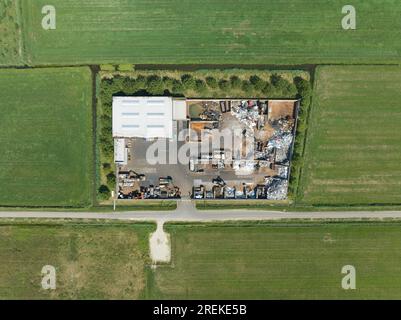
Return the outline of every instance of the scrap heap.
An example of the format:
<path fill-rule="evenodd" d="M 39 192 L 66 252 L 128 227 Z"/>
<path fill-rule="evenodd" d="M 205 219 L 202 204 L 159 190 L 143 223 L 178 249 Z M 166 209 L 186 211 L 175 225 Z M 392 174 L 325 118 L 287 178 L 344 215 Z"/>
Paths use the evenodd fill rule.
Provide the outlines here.
<path fill-rule="evenodd" d="M 260 114 L 258 104 L 254 101 L 241 101 L 240 103 L 232 105 L 231 114 L 237 118 L 239 122 L 243 124 L 247 129 L 245 133 L 246 137 L 252 137 L 254 134 L 254 130 L 260 118 Z"/>
<path fill-rule="evenodd" d="M 270 178 L 266 178 L 266 195 L 268 200 L 284 200 L 287 198 L 288 186 L 288 180 L 286 179 L 282 179 L 278 177 L 268 177 Z"/>
<path fill-rule="evenodd" d="M 272 123 L 272 127 L 276 129 L 274 134 L 271 138 L 268 143 L 268 150 L 276 150 L 276 162 L 281 163 L 288 163 L 290 154 L 289 154 L 293 140 L 293 135 L 292 131 L 294 124 L 294 120 L 284 119 L 280 119 Z"/>

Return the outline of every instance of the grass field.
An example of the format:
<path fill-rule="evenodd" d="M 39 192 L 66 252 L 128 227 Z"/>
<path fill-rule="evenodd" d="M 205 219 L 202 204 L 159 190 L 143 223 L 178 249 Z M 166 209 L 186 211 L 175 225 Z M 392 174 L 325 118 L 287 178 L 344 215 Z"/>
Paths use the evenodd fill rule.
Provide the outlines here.
<path fill-rule="evenodd" d="M 121 63 L 125 62 L 151 64 L 163 63 L 174 64 L 204 63 L 209 64 L 290 64 L 323 63 L 388 63 L 400 61 L 401 9 L 397 0 L 356 0 L 352 2 L 357 11 L 357 30 L 344 31 L 340 25 L 344 15 L 340 12 L 345 3 L 341 0 L 269 0 L 230 1 L 220 0 L 152 0 L 123 1 L 119 0 L 54 0 L 50 3 L 56 7 L 57 15 L 57 30 L 42 30 L 42 7 L 49 4 L 48 0 L 21 0 L 23 9 L 25 46 L 28 54 L 28 63 L 41 64 Z"/>
<path fill-rule="evenodd" d="M 173 262 L 171 266 L 161 267 L 154 272 L 154 288 L 152 297 L 174 299 L 358 299 L 396 299 L 401 297 L 401 270 L 399 262 L 401 258 L 401 225 L 397 223 L 367 223 L 295 224 L 287 223 L 261 226 L 228 226 L 185 226 L 169 225 L 168 229 L 172 235 Z M 345 291 L 341 287 L 342 267 L 349 264 L 356 268 L 356 290 Z"/>
<path fill-rule="evenodd" d="M 61 68 L 56 69 L 0 70 L 0 121 L 1 125 L 0 136 L 1 149 L 0 156 L 0 206 L 89 206 L 92 202 L 93 174 L 92 111 L 91 74 L 88 68 Z"/>
<path fill-rule="evenodd" d="M 371 66 L 355 67 L 347 67 L 322 67 L 317 70 L 312 116 L 309 126 L 309 131 L 303 175 L 301 180 L 300 199 L 303 203 L 320 205 L 325 204 L 401 204 L 401 133 L 400 129 L 401 117 L 401 67 L 375 67 Z"/>
<path fill-rule="evenodd" d="M 0 226 L 0 299 L 203 299 L 358 299 L 396 299 L 401 297 L 401 269 L 399 263 L 401 256 L 401 223 L 374 222 L 322 223 L 300 222 L 248 224 L 242 223 L 219 225 L 167 225 L 172 237 L 173 260 L 171 264 L 151 269 L 148 244 L 149 235 L 156 227 L 151 224 L 96 223 L 55 222 L 45 221 L 10 223 L 3 221 Z M 53 292 L 41 289 L 41 270 L 44 265 L 51 265 L 56 268 L 57 288 Z M 346 291 L 341 288 L 342 267 L 349 264 L 356 268 L 356 290 Z"/>
<path fill-rule="evenodd" d="M 145 266 L 148 261 L 148 235 L 155 227 L 151 225 L 93 225 L 89 224 L 15 225 L 7 225 L 3 222 L 0 226 L 0 299 L 134 299 L 139 297 L 145 285 Z M 56 269 L 56 290 L 42 290 L 41 285 L 42 276 L 41 271 L 44 265 L 53 265 Z"/>
<path fill-rule="evenodd" d="M 21 15 L 19 3 L 19 0 L 0 0 L 0 65 L 10 65 L 14 66 L 18 65 L 22 63 L 22 56 L 23 50 L 22 46 L 21 29 L 21 23 L 20 25 Z"/>

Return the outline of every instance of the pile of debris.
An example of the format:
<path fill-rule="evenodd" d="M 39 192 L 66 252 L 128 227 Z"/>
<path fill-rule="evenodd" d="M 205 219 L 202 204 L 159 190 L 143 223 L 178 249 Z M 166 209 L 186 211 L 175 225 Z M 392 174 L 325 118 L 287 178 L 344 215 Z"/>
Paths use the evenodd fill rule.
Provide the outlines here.
<path fill-rule="evenodd" d="M 221 121 L 221 113 L 215 110 L 209 108 L 205 108 L 203 112 L 199 115 L 200 119 L 206 121 Z"/>
<path fill-rule="evenodd" d="M 288 181 L 287 179 L 283 179 L 276 177 L 268 177 L 270 178 L 266 178 L 266 185 L 267 197 L 265 197 L 269 200 L 284 200 L 287 198 L 288 186 Z"/>
<path fill-rule="evenodd" d="M 271 150 L 275 149 L 276 151 L 276 162 L 283 163 L 288 162 L 289 154 L 291 146 L 293 141 L 293 137 L 292 133 L 288 132 L 276 132 L 270 140 L 269 139 L 268 145 L 268 149 Z"/>
<path fill-rule="evenodd" d="M 237 118 L 239 122 L 243 124 L 248 129 L 245 135 L 249 136 L 253 136 L 253 132 L 260 118 L 259 109 L 258 104 L 254 101 L 241 101 L 241 103 L 232 105 L 231 114 Z"/>

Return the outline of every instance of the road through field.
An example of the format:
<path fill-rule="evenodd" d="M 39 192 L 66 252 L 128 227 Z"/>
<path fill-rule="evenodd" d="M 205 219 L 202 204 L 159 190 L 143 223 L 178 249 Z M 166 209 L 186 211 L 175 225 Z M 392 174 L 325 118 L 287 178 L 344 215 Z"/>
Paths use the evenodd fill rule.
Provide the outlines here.
<path fill-rule="evenodd" d="M 0 211 L 0 218 L 33 218 L 56 219 L 107 219 L 116 220 L 139 221 L 176 222 L 212 222 L 216 221 L 251 220 L 272 220 L 295 219 L 401 219 L 401 211 L 363 211 L 307 212 L 292 212 L 274 211 L 252 210 L 197 210 L 191 201 L 179 201 L 176 211 L 159 211 L 155 212 L 147 211 L 122 211 L 105 213 L 91 212 L 59 212 L 37 211 Z"/>

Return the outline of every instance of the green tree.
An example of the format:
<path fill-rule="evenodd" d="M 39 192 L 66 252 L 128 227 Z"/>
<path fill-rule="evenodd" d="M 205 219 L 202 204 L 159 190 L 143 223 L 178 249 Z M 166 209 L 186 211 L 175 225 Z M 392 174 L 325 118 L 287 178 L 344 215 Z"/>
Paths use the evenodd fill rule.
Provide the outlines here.
<path fill-rule="evenodd" d="M 266 81 L 262 80 L 259 76 L 255 75 L 252 75 L 249 80 L 250 82 L 253 86 L 255 90 L 260 91 L 266 86 Z"/>
<path fill-rule="evenodd" d="M 147 77 L 147 90 L 150 94 L 155 95 L 163 94 L 164 92 L 164 88 L 162 80 L 159 76 L 155 75 L 151 75 Z"/>
<path fill-rule="evenodd" d="M 136 86 L 138 90 L 142 90 L 146 89 L 147 80 L 145 76 L 141 75 L 137 75 L 139 76 L 136 79 Z"/>
<path fill-rule="evenodd" d="M 242 83 L 241 79 L 237 76 L 231 76 L 230 78 L 230 82 L 231 86 L 233 89 L 237 89 L 241 88 Z"/>
<path fill-rule="evenodd" d="M 225 92 L 228 92 L 226 91 L 230 90 L 230 82 L 226 80 L 222 79 L 223 80 L 220 80 L 218 84 L 220 89 Z"/>
<path fill-rule="evenodd" d="M 181 78 L 182 83 L 185 89 L 188 90 L 194 90 L 196 85 L 195 80 L 192 75 L 188 74 L 184 74 Z"/>
<path fill-rule="evenodd" d="M 209 87 L 213 89 L 214 89 L 218 88 L 218 84 L 217 80 L 213 77 L 212 76 L 208 76 L 207 78 L 206 76 L 206 82 Z"/>
<path fill-rule="evenodd" d="M 300 77 L 295 77 L 294 79 L 294 83 L 296 87 L 298 92 L 297 97 L 298 98 L 302 99 L 301 104 L 304 105 L 309 105 L 311 97 L 312 91 L 311 85 L 310 82 Z"/>
<path fill-rule="evenodd" d="M 116 181 L 116 177 L 114 173 L 110 173 L 106 176 L 108 185 L 112 188 L 115 188 Z"/>
<path fill-rule="evenodd" d="M 242 91 L 244 91 L 244 93 L 250 96 L 251 95 L 253 90 L 253 86 L 250 81 L 246 80 L 245 80 L 243 81 L 242 82 Z"/>
<path fill-rule="evenodd" d="M 196 82 L 196 91 L 199 93 L 203 93 L 205 92 L 207 88 L 206 84 L 203 80 L 199 79 L 197 79 Z"/>
<path fill-rule="evenodd" d="M 289 82 L 280 75 L 276 74 L 272 74 L 274 75 L 271 75 L 271 84 L 275 87 L 280 90 L 284 90 L 287 86 Z"/>
<path fill-rule="evenodd" d="M 101 185 L 98 190 L 98 194 L 100 199 L 103 200 L 108 200 L 110 198 L 111 194 L 110 189 L 105 185 Z"/>
<path fill-rule="evenodd" d="M 184 91 L 184 87 L 181 81 L 175 79 L 173 82 L 172 88 L 172 92 L 175 94 L 182 94 Z"/>
<path fill-rule="evenodd" d="M 128 77 L 126 77 L 123 81 L 123 92 L 127 94 L 131 94 L 137 91 L 137 84 L 135 79 Z"/>
<path fill-rule="evenodd" d="M 274 87 L 268 82 L 267 81 L 264 87 L 261 91 L 265 96 L 267 98 L 269 98 L 274 96 Z"/>
<path fill-rule="evenodd" d="M 174 79 L 171 78 L 167 76 L 164 76 L 162 80 L 163 82 L 164 87 L 170 89 L 173 87 L 174 83 Z"/>

